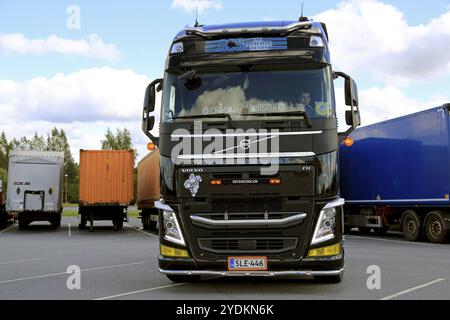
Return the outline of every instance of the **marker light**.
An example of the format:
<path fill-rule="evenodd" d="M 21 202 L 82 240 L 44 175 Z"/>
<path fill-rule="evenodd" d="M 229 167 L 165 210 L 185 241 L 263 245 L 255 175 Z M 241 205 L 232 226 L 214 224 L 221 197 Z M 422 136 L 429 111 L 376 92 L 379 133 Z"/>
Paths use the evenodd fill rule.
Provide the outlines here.
<path fill-rule="evenodd" d="M 270 179 L 270 184 L 273 185 L 280 185 L 281 183 L 281 179 L 277 179 L 278 178 L 274 179 Z"/>
<path fill-rule="evenodd" d="M 319 36 L 311 36 L 310 41 L 310 47 L 324 47 L 324 43 L 322 38 Z"/>
<path fill-rule="evenodd" d="M 184 46 L 182 42 L 177 42 L 179 43 L 175 43 L 172 47 L 171 50 L 171 54 L 179 54 L 184 52 Z"/>
<path fill-rule="evenodd" d="M 211 180 L 211 185 L 222 185 L 222 181 L 220 180 Z"/>
<path fill-rule="evenodd" d="M 154 151 L 156 149 L 156 145 L 154 143 L 151 143 L 147 144 L 147 149 L 150 151 Z"/>
<path fill-rule="evenodd" d="M 352 147 L 354 143 L 354 140 L 351 138 L 349 137 L 344 140 L 344 145 L 348 147 Z"/>

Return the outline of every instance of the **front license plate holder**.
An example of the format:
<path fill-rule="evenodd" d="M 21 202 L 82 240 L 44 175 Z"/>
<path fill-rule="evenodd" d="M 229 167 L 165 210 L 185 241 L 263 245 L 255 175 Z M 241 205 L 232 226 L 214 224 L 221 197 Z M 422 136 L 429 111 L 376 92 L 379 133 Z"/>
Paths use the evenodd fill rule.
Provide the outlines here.
<path fill-rule="evenodd" d="M 228 271 L 268 271 L 268 261 L 267 257 L 228 257 Z"/>

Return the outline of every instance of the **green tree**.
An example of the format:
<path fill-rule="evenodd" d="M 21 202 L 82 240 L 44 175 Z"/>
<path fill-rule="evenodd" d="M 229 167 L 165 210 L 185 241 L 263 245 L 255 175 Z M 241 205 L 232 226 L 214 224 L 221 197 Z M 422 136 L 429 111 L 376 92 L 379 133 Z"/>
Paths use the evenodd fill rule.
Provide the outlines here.
<path fill-rule="evenodd" d="M 68 176 L 66 177 L 68 184 L 68 200 L 70 203 L 74 203 L 78 202 L 79 186 L 79 166 L 74 160 L 67 137 L 66 133 L 63 129 L 59 130 L 54 127 L 47 137 L 47 150 L 49 151 L 64 152 L 65 161 L 64 168 L 64 174 Z"/>
<path fill-rule="evenodd" d="M 8 141 L 5 132 L 3 131 L 0 136 L 0 168 L 7 170 L 8 166 L 8 163 L 9 153 L 11 150 L 12 146 Z"/>
<path fill-rule="evenodd" d="M 130 131 L 126 128 L 122 130 L 116 128 L 116 135 L 108 128 L 105 136 L 105 140 L 101 141 L 102 146 L 102 150 L 129 150 L 133 149 L 131 135 Z"/>
<path fill-rule="evenodd" d="M 43 151 L 47 150 L 47 146 L 44 138 L 42 135 L 38 135 L 38 133 L 35 133 L 33 137 L 30 139 L 26 138 L 28 137 L 23 137 L 19 139 L 13 139 L 11 143 L 12 147 L 14 150 L 35 151 Z"/>

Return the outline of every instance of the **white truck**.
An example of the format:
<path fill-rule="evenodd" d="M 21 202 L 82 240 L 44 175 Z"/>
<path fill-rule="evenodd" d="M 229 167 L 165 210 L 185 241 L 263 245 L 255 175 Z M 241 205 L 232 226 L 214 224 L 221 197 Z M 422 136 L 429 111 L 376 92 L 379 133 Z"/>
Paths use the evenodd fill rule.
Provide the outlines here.
<path fill-rule="evenodd" d="M 30 224 L 35 221 L 49 221 L 54 229 L 61 226 L 61 217 L 63 208 L 62 204 L 63 200 L 63 186 L 64 152 L 20 151 L 11 151 L 9 158 L 9 164 L 7 190 L 6 210 L 8 214 L 16 216 L 18 220 L 20 229 L 25 229 Z"/>

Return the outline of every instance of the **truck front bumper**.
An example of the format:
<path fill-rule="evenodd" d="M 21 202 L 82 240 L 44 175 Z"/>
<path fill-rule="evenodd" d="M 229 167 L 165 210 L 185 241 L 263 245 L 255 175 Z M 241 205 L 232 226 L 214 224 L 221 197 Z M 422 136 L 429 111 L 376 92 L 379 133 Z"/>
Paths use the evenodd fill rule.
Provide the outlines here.
<path fill-rule="evenodd" d="M 345 270 L 344 263 L 344 254 L 336 256 L 323 258 L 304 258 L 301 262 L 298 260 L 283 261 L 275 260 L 269 260 L 269 270 L 265 271 L 229 271 L 226 266 L 227 261 L 197 261 L 191 258 L 175 258 L 159 256 L 159 269 L 162 274 L 169 275 L 189 275 L 235 277 L 243 276 L 246 277 L 280 277 L 291 276 L 304 277 L 327 276 L 332 276 L 343 275 Z"/>
<path fill-rule="evenodd" d="M 342 276 L 344 272 L 344 268 L 340 268 L 342 269 L 334 270 L 319 271 L 307 270 L 301 271 L 297 270 L 291 271 L 259 271 L 245 272 L 223 271 L 217 271 L 195 270 L 164 270 L 160 269 L 160 272 L 167 275 L 185 275 L 192 276 L 190 275 L 211 276 L 234 277 L 279 277 L 293 276 L 304 277 L 327 276 L 335 276 L 340 275 Z"/>

